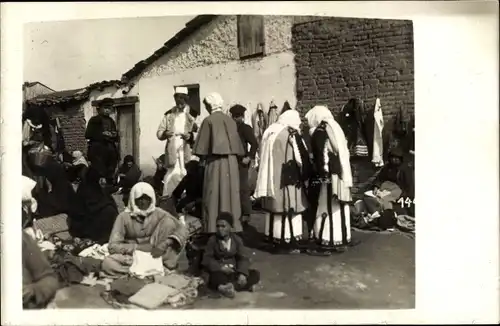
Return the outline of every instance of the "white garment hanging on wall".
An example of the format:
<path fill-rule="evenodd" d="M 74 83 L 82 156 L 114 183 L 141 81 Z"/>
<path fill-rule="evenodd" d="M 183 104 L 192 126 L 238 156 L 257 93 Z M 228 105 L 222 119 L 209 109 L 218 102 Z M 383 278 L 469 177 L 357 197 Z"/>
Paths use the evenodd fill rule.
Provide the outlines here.
<path fill-rule="evenodd" d="M 382 109 L 379 97 L 376 100 L 374 112 L 374 129 L 373 148 L 373 152 L 372 161 L 377 167 L 381 167 L 384 165 L 383 158 L 383 140 L 382 133 L 384 126 L 384 122 Z"/>

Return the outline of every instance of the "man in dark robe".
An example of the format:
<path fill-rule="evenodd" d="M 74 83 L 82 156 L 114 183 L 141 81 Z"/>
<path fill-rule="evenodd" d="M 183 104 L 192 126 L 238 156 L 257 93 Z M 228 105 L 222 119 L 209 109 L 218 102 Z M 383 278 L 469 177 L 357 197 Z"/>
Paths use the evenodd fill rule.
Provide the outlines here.
<path fill-rule="evenodd" d="M 253 128 L 244 122 L 244 116 L 246 109 L 244 106 L 238 104 L 230 107 L 230 112 L 234 120 L 236 121 L 238 133 L 240 138 L 246 155 L 239 160 L 240 184 L 240 196 L 242 212 L 242 223 L 248 223 L 252 209 L 251 199 L 250 198 L 252 191 L 249 184 L 249 170 L 254 161 L 258 146 L 258 142 L 254 135 Z M 250 150 L 248 147 L 250 144 Z"/>
<path fill-rule="evenodd" d="M 223 111 L 223 101 L 220 95 L 213 92 L 204 99 L 205 106 L 210 115 L 203 120 L 193 148 L 194 155 L 201 157 L 205 166 L 205 173 L 203 189 L 203 217 L 205 233 L 216 233 L 216 220 L 220 213 L 224 211 L 230 213 L 235 217 L 234 232 L 242 232 L 242 226 L 240 222 L 241 216 L 240 187 L 238 158 L 246 155 L 240 140 L 236 124 L 232 118 Z"/>
<path fill-rule="evenodd" d="M 106 98 L 101 101 L 98 110 L 98 115 L 91 118 L 88 123 L 85 136 L 89 143 L 88 148 L 88 158 L 92 165 L 100 174 L 102 178 L 106 178 L 107 183 L 112 185 L 114 176 L 119 160 L 119 152 L 117 144 L 119 137 L 115 121 L 109 116 L 113 108 L 114 101 L 110 98 Z"/>

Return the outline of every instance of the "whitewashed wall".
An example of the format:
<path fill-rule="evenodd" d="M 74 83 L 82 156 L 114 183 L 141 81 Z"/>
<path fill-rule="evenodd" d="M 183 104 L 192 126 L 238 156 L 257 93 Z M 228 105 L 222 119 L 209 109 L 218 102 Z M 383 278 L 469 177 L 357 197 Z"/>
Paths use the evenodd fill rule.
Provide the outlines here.
<path fill-rule="evenodd" d="M 291 28 L 293 18 L 281 16 L 264 16 L 266 57 L 240 61 L 237 43 L 237 16 L 220 16 L 202 28 L 184 42 L 154 63 L 135 81 L 139 97 L 140 127 L 140 166 L 146 174 L 153 173 L 154 167 L 153 156 L 158 157 L 164 150 L 164 143 L 156 139 L 156 132 L 159 122 L 166 110 L 174 105 L 173 92 L 174 86 L 186 84 L 200 84 L 200 101 L 211 92 L 221 93 L 227 108 L 233 104 L 239 103 L 247 107 L 247 122 L 259 102 L 263 104 L 266 110 L 273 99 L 280 109 L 285 101 L 289 101 L 293 108 L 296 102 L 295 89 L 295 70 L 294 59 L 291 49 Z M 198 124 L 208 115 L 203 105 Z"/>

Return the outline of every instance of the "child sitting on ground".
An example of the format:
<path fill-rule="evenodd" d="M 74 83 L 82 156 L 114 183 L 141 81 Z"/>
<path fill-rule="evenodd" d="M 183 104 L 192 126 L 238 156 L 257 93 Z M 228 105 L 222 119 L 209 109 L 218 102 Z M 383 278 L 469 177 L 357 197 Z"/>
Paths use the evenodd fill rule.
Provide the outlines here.
<path fill-rule="evenodd" d="M 254 287 L 260 280 L 260 274 L 257 270 L 249 269 L 251 264 L 248 249 L 244 246 L 243 241 L 240 237 L 231 231 L 233 224 L 233 218 L 232 214 L 226 212 L 222 212 L 217 219 L 217 232 L 209 239 L 204 252 L 202 264 L 209 274 L 209 288 L 217 291 L 227 297 L 233 298 L 236 291 L 253 291 Z"/>

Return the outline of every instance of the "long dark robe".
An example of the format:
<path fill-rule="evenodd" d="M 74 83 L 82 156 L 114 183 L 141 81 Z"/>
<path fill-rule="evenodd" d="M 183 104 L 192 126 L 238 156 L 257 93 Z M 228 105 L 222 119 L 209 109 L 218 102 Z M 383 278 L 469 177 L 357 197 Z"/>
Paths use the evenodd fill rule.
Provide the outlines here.
<path fill-rule="evenodd" d="M 234 231 L 239 232 L 243 230 L 240 221 L 241 213 L 239 171 L 238 162 L 238 158 L 245 154 L 242 144 L 240 140 L 235 121 L 227 115 L 217 110 L 203 120 L 193 148 L 193 153 L 198 156 L 203 157 L 205 164 L 205 173 L 203 189 L 203 216 L 205 232 L 210 233 L 215 233 L 216 229 L 216 220 L 220 212 L 228 212 L 232 214 L 234 218 Z"/>
<path fill-rule="evenodd" d="M 119 160 L 119 152 L 116 143 L 118 141 L 118 137 L 108 137 L 103 135 L 103 132 L 107 131 L 117 133 L 117 128 L 113 119 L 108 116 L 103 116 L 99 115 L 91 118 L 88 123 L 85 135 L 85 138 L 89 140 L 88 153 L 88 158 L 92 165 L 97 169 L 101 176 L 109 179 L 113 179 Z"/>
<path fill-rule="evenodd" d="M 38 208 L 37 212 L 40 217 L 47 217 L 63 213 L 70 214 L 72 206 L 74 205 L 76 198 L 74 190 L 72 185 L 67 177 L 67 173 L 62 165 L 58 163 L 55 159 L 51 159 L 42 167 L 35 167 L 32 169 L 37 180 L 37 185 L 34 192 L 34 197 L 38 203 Z"/>
<path fill-rule="evenodd" d="M 116 203 L 111 194 L 106 189 L 101 187 L 99 183 L 100 176 L 98 171 L 91 167 L 88 171 L 86 176 L 80 185 L 77 191 L 77 200 L 70 218 L 70 231 L 73 236 L 78 236 L 84 238 L 88 238 L 100 243 L 107 243 L 115 220 L 119 213 Z"/>

